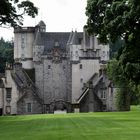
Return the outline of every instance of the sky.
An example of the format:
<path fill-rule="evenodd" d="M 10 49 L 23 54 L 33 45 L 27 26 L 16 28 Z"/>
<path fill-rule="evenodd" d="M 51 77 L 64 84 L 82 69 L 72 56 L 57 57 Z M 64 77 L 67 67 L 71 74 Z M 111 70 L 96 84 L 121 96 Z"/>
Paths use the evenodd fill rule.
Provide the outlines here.
<path fill-rule="evenodd" d="M 86 0 L 29 0 L 32 1 L 39 9 L 39 13 L 37 17 L 33 19 L 33 18 L 26 16 L 24 18 L 24 26 L 34 26 L 41 20 L 43 20 L 45 22 L 46 26 L 46 31 L 51 32 L 69 32 L 73 30 L 81 31 L 83 30 L 83 26 L 86 24 L 86 20 L 87 18 L 85 14 Z M 7 40 L 11 40 L 13 37 L 13 29 L 11 28 L 0 28 L 0 37 L 2 37 Z"/>

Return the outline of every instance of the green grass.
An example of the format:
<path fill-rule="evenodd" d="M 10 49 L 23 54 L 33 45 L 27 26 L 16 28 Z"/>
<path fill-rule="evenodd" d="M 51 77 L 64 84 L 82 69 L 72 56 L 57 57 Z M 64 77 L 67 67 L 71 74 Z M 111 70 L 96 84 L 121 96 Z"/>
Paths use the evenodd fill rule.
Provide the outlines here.
<path fill-rule="evenodd" d="M 132 107 L 132 111 L 130 112 L 119 112 L 87 113 L 76 114 L 46 115 L 34 115 L 18 116 L 14 116 L 0 117 L 0 140 L 140 140 L 140 107 Z"/>

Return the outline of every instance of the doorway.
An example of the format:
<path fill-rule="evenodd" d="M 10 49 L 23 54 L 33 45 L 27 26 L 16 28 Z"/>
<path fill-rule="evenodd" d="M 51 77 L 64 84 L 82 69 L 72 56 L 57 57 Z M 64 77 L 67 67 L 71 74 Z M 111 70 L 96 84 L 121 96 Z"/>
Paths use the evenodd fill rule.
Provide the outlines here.
<path fill-rule="evenodd" d="M 0 108 L 0 116 L 4 115 L 3 114 L 3 110 L 4 109 Z"/>

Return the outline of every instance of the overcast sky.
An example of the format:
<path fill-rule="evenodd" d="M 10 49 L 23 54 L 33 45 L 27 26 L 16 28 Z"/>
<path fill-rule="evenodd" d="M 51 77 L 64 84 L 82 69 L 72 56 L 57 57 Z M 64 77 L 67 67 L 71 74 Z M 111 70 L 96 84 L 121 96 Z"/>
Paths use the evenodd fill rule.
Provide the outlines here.
<path fill-rule="evenodd" d="M 25 17 L 24 24 L 24 26 L 34 26 L 41 20 L 43 20 L 46 24 L 46 30 L 49 32 L 63 32 L 68 31 L 68 32 L 72 30 L 82 31 L 83 27 L 86 23 L 85 9 L 87 0 L 29 0 L 32 1 L 39 9 L 39 15 L 34 19 L 33 19 L 29 17 Z M 13 36 L 13 29 L 11 28 L 6 29 L 2 28 L 0 28 L 0 37 L 2 36 L 7 40 L 11 40 L 11 39 Z"/>

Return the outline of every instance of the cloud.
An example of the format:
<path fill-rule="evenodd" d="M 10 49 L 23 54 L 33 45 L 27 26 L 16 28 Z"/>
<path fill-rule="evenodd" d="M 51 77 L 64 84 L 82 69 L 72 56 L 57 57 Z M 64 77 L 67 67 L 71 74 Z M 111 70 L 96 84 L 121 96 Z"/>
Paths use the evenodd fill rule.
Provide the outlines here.
<path fill-rule="evenodd" d="M 82 31 L 83 27 L 86 23 L 85 9 L 87 0 L 29 0 L 32 1 L 39 9 L 39 14 L 35 19 L 25 16 L 25 19 L 24 26 L 34 26 L 41 20 L 43 20 L 46 24 L 46 28 L 48 32 L 52 31 L 53 32 L 58 32 L 62 31 L 62 32 L 66 31 L 66 32 L 76 28 L 78 32 L 79 31 Z M 6 32 L 8 32 L 10 31 L 2 31 L 2 33 L 0 29 L 0 36 L 4 36 L 4 38 L 7 38 Z M 10 32 L 9 35 L 13 34 L 11 30 L 11 34 Z"/>

